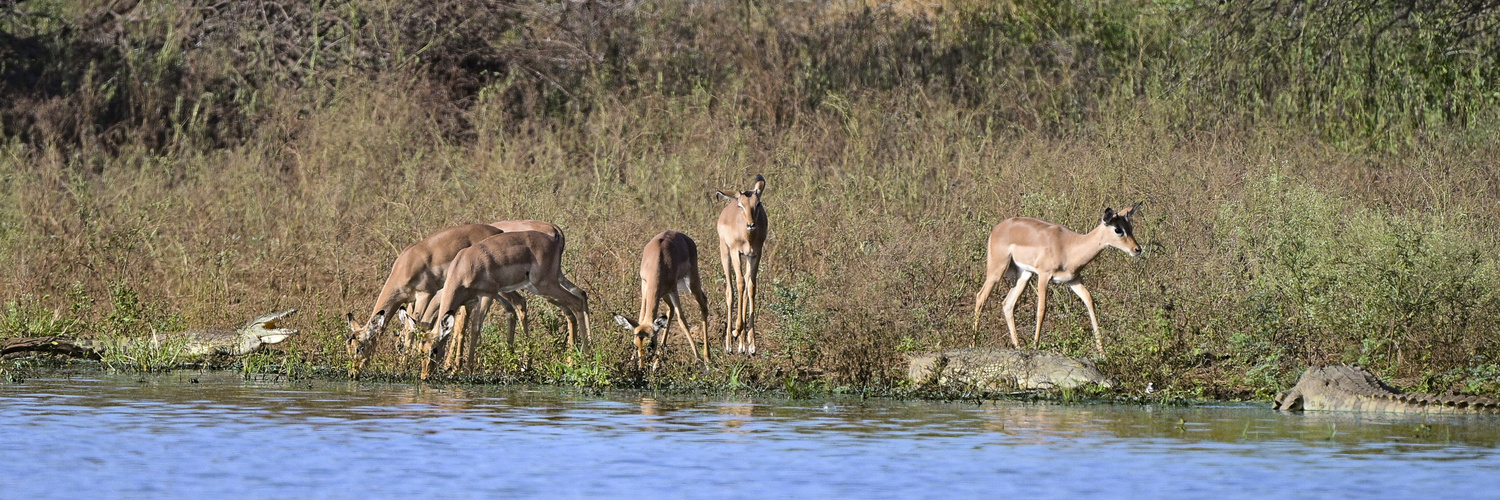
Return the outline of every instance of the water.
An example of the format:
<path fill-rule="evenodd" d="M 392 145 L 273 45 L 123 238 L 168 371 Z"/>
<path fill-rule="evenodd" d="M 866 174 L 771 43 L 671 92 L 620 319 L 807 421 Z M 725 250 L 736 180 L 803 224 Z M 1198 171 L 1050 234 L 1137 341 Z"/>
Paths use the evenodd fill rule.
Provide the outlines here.
<path fill-rule="evenodd" d="M 788 401 L 740 397 L 694 398 L 625 391 L 593 394 L 538 387 L 436 387 L 315 381 L 246 381 L 234 373 L 186 372 L 154 376 L 89 374 L 86 378 L 35 379 L 0 386 L 0 498 L 258 498 L 477 497 L 990 498 L 1020 494 L 1028 498 L 1093 496 L 1166 497 L 1492 497 L 1500 493 L 1500 420 L 1493 417 L 1375 417 L 1340 414 L 1282 415 L 1260 406 L 1196 407 L 875 401 L 851 399 Z"/>

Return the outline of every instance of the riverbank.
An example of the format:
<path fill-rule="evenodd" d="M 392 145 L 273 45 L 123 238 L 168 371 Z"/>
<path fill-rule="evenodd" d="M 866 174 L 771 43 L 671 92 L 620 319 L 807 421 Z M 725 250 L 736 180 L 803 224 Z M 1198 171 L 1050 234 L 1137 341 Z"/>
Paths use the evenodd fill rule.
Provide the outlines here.
<path fill-rule="evenodd" d="M 1500 185 L 1498 36 L 1464 31 L 1499 26 L 1496 9 L 1415 14 L 1395 7 L 1331 4 L 1287 11 L 1274 2 L 1230 6 L 1148 2 L 953 2 L 931 15 L 833 3 L 657 4 L 444 2 L 301 4 L 267 13 L 248 2 L 207 9 L 186 2 L 92 5 L 36 0 L 0 14 L 16 43 L 0 48 L 5 85 L 0 88 L 0 336 L 142 337 L 189 328 L 230 327 L 267 311 L 301 308 L 282 353 L 246 359 L 250 366 L 345 368 L 344 314 L 367 315 L 398 251 L 445 226 L 537 218 L 559 224 L 569 237 L 563 268 L 590 295 L 596 351 L 566 365 L 556 308 L 534 300 L 534 334 L 512 355 L 489 329 L 476 376 L 592 385 L 634 384 L 630 341 L 608 318 L 637 312 L 639 252 L 649 237 L 670 228 L 695 238 L 709 295 L 711 338 L 723 333 L 723 280 L 714 256 L 715 189 L 743 188 L 764 173 L 770 233 L 760 275 L 761 357 L 715 357 L 713 373 L 701 375 L 679 343 L 656 377 L 674 384 L 858 391 L 901 390 L 907 353 L 1008 342 L 996 298 L 973 330 L 974 295 L 982 281 L 985 239 L 993 225 L 1011 216 L 1037 217 L 1086 232 L 1108 207 L 1145 202 L 1134 221 L 1141 259 L 1108 250 L 1081 274 L 1096 302 L 1109 373 L 1129 392 L 1152 388 L 1189 398 L 1266 400 L 1312 364 L 1359 364 L 1415 390 L 1500 395 L 1500 217 L 1493 216 Z M 1093 341 L 1083 304 L 1054 288 L 1039 348 L 1075 356 L 1090 356 Z M 387 336 L 370 370 L 378 377 L 408 377 L 418 368 Z M 144 370 L 173 361 L 172 353 L 155 351 L 117 360 Z M 1027 292 L 1017 308 L 1021 331 L 1031 329 L 1036 294 Z"/>

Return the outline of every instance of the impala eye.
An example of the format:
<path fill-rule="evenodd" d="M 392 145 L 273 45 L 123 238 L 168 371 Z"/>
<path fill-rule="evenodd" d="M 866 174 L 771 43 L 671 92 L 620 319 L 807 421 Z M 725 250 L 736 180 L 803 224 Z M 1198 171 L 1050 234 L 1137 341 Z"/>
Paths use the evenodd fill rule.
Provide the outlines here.
<path fill-rule="evenodd" d="M 1121 228 L 1115 227 L 1114 231 L 1116 235 L 1121 237 L 1125 236 L 1125 231 Z"/>

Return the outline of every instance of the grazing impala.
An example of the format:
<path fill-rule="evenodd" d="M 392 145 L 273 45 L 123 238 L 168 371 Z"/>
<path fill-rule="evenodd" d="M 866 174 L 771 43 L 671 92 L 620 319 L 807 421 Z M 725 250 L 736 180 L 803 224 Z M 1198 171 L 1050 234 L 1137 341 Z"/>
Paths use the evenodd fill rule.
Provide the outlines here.
<path fill-rule="evenodd" d="M 428 316 L 438 318 L 422 349 L 427 355 L 421 372 L 424 379 L 430 375 L 435 361 L 442 356 L 455 332 L 455 319 L 460 306 L 477 302 L 481 299 L 524 289 L 541 296 L 562 308 L 568 324 L 568 344 L 570 348 L 579 343 L 580 329 L 582 348 L 589 349 L 589 330 L 587 299 L 575 295 L 562 285 L 560 242 L 554 236 L 532 231 L 499 233 L 459 252 L 449 267 L 444 284 L 437 297 L 438 308 L 428 310 Z M 464 354 L 472 356 L 472 348 Z"/>
<path fill-rule="evenodd" d="M 425 310 L 432 296 L 442 288 L 448 265 L 460 251 L 491 236 L 503 233 L 500 229 L 488 225 L 472 224 L 444 229 L 403 250 L 393 265 L 390 274 L 375 303 L 370 318 L 363 324 L 356 321 L 352 312 L 345 315 L 351 331 L 346 335 L 347 347 L 352 359 L 350 376 L 357 376 L 364 368 L 373 354 L 380 334 L 384 332 L 389 320 L 402 305 L 413 304 L 415 312 Z"/>
<path fill-rule="evenodd" d="M 465 322 L 464 334 L 450 343 L 450 351 L 455 355 L 448 358 L 448 366 L 451 370 L 459 360 L 471 360 L 475 355 L 485 318 L 491 306 L 491 298 L 482 297 L 476 310 L 464 312 L 468 315 Z M 513 350 L 517 321 L 521 324 L 522 331 L 529 339 L 528 303 L 518 292 L 500 293 L 500 304 L 508 311 L 507 346 Z M 560 257 L 565 250 L 566 240 L 561 228 L 550 222 L 534 220 L 495 221 L 489 225 L 506 232 L 533 231 L 545 234 L 557 241 L 555 249 Z M 422 324 L 402 316 L 410 326 L 403 333 L 429 327 L 436 318 L 435 304 L 421 310 Z M 587 294 L 564 275 L 559 276 L 561 285 L 578 298 L 587 301 Z"/>
<path fill-rule="evenodd" d="M 717 230 L 720 240 L 719 251 L 726 279 L 726 319 L 725 352 L 730 354 L 732 340 L 740 352 L 753 355 L 756 349 L 754 324 L 756 303 L 755 296 L 759 265 L 768 230 L 767 212 L 761 201 L 765 183 L 764 177 L 757 174 L 752 190 L 741 192 L 719 190 L 715 193 L 719 198 L 734 201 L 722 210 L 717 222 Z M 740 292 L 736 302 L 735 291 Z"/>
<path fill-rule="evenodd" d="M 697 359 L 702 363 L 706 372 L 708 352 L 707 297 L 702 288 L 698 267 L 698 254 L 696 244 L 689 236 L 673 231 L 664 231 L 651 239 L 644 248 L 640 272 L 642 300 L 637 323 L 619 315 L 615 316 L 617 322 L 634 332 L 637 368 L 642 368 L 649 342 L 653 371 L 665 350 L 670 321 L 655 320 L 658 303 L 666 298 L 670 315 L 662 319 L 675 318 Z M 702 317 L 703 352 L 701 358 L 691 335 L 691 330 L 685 321 L 679 293 L 684 289 L 690 291 L 698 303 Z"/>
<path fill-rule="evenodd" d="M 1082 283 L 1078 273 L 1107 247 L 1115 247 L 1134 257 L 1142 252 L 1134 237 L 1130 218 L 1139 206 L 1138 204 L 1119 212 L 1106 208 L 1098 227 L 1086 234 L 1078 234 L 1058 224 L 1031 218 L 1010 218 L 995 226 L 987 242 L 987 264 L 986 279 L 976 297 L 974 329 L 978 329 L 981 311 L 993 287 L 1005 277 L 1019 274 L 1016 283 L 1007 296 L 1003 308 L 1013 347 L 1019 348 L 1014 318 L 1015 305 L 1027 282 L 1033 274 L 1038 276 L 1036 325 L 1032 348 L 1038 346 L 1049 282 L 1065 283 L 1083 301 L 1089 314 L 1099 357 L 1104 357 L 1100 333 L 1090 293 Z"/>
<path fill-rule="evenodd" d="M 403 346 L 412 344 L 411 334 L 431 323 L 421 325 L 400 307 L 409 304 L 416 315 L 421 318 L 430 307 L 431 298 L 442 288 L 447 267 L 459 251 L 496 234 L 507 231 L 538 230 L 554 236 L 560 241 L 563 237 L 560 229 L 549 223 L 538 221 L 503 221 L 487 225 L 473 224 L 444 229 L 405 249 L 399 255 L 367 321 L 362 324 L 356 321 L 352 313 L 345 315 L 351 329 L 346 338 L 353 363 L 349 375 L 357 376 L 373 354 L 379 336 L 384 332 L 393 311 L 404 324 L 401 341 Z M 518 318 L 525 330 L 526 302 L 518 293 L 505 293 L 501 303 L 509 312 L 508 337 L 512 339 Z M 475 323 L 469 330 L 478 331 L 491 304 L 491 299 L 486 296 L 469 316 Z M 565 280 L 565 286 L 573 285 Z"/>
<path fill-rule="evenodd" d="M 549 222 L 534 220 L 516 220 L 512 221 L 500 221 L 489 224 L 505 232 L 534 231 L 552 236 L 558 241 L 557 250 L 561 255 L 565 250 L 566 240 L 561 228 L 554 224 Z M 584 300 L 588 298 L 586 292 L 574 284 L 565 275 L 560 278 L 561 284 L 573 294 Z"/>

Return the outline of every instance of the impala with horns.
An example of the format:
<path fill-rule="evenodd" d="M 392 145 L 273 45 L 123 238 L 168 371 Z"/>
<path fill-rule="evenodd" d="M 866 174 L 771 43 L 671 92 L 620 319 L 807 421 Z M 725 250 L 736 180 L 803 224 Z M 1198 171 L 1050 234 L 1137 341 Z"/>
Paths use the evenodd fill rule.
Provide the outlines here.
<path fill-rule="evenodd" d="M 758 282 L 758 269 L 769 228 L 767 212 L 761 201 L 766 182 L 763 176 L 757 175 L 751 190 L 740 192 L 720 190 L 715 193 L 718 197 L 731 202 L 721 212 L 716 225 L 720 241 L 719 251 L 726 280 L 726 319 L 725 352 L 730 354 L 732 342 L 741 353 L 755 354 L 755 320 L 756 304 L 755 295 Z"/>
<path fill-rule="evenodd" d="M 652 358 L 652 370 L 656 368 L 660 359 L 664 354 L 670 326 L 670 319 L 675 318 L 696 357 L 707 371 L 708 344 L 707 297 L 701 286 L 696 243 L 687 235 L 669 230 L 656 235 L 648 242 L 643 251 L 640 273 L 642 299 L 637 322 L 616 314 L 615 320 L 634 334 L 637 368 L 641 369 L 649 347 Z M 690 291 L 698 303 L 702 320 L 703 351 L 700 355 L 691 335 L 691 330 L 685 321 L 679 293 L 685 289 Z M 659 319 L 655 318 L 659 301 L 667 300 L 669 314 Z"/>
<path fill-rule="evenodd" d="M 1142 251 L 1134 238 L 1131 218 L 1139 207 L 1140 203 L 1119 212 L 1106 208 L 1098 226 L 1087 234 L 1080 234 L 1054 223 L 1031 218 L 1010 218 L 995 226 L 987 242 L 987 264 L 986 279 L 976 297 L 974 328 L 977 333 L 982 309 L 994 286 L 1004 278 L 1015 276 L 1017 281 L 1005 299 L 1003 310 L 1013 347 L 1020 348 L 1014 318 L 1015 306 L 1029 279 L 1034 275 L 1038 276 L 1036 321 L 1033 348 L 1038 345 L 1044 316 L 1049 282 L 1065 283 L 1083 301 L 1088 312 L 1096 343 L 1096 350 L 1100 358 L 1104 357 L 1101 337 L 1091 295 L 1080 279 L 1079 272 L 1107 247 L 1115 247 L 1135 258 Z"/>
<path fill-rule="evenodd" d="M 567 321 L 569 348 L 579 344 L 587 351 L 589 344 L 589 328 L 587 299 L 574 294 L 562 285 L 561 256 L 558 239 L 540 232 L 524 231 L 497 234 L 459 252 L 449 267 L 444 284 L 437 297 L 437 308 L 428 310 L 428 315 L 437 319 L 422 348 L 426 354 L 421 378 L 429 378 L 437 360 L 442 357 L 450 339 L 464 335 L 463 331 L 455 332 L 458 307 L 475 303 L 483 298 L 523 290 L 539 295 L 561 308 Z M 471 357 L 474 349 L 468 349 L 464 354 Z M 473 359 L 465 359 L 458 364 L 471 363 Z"/>

